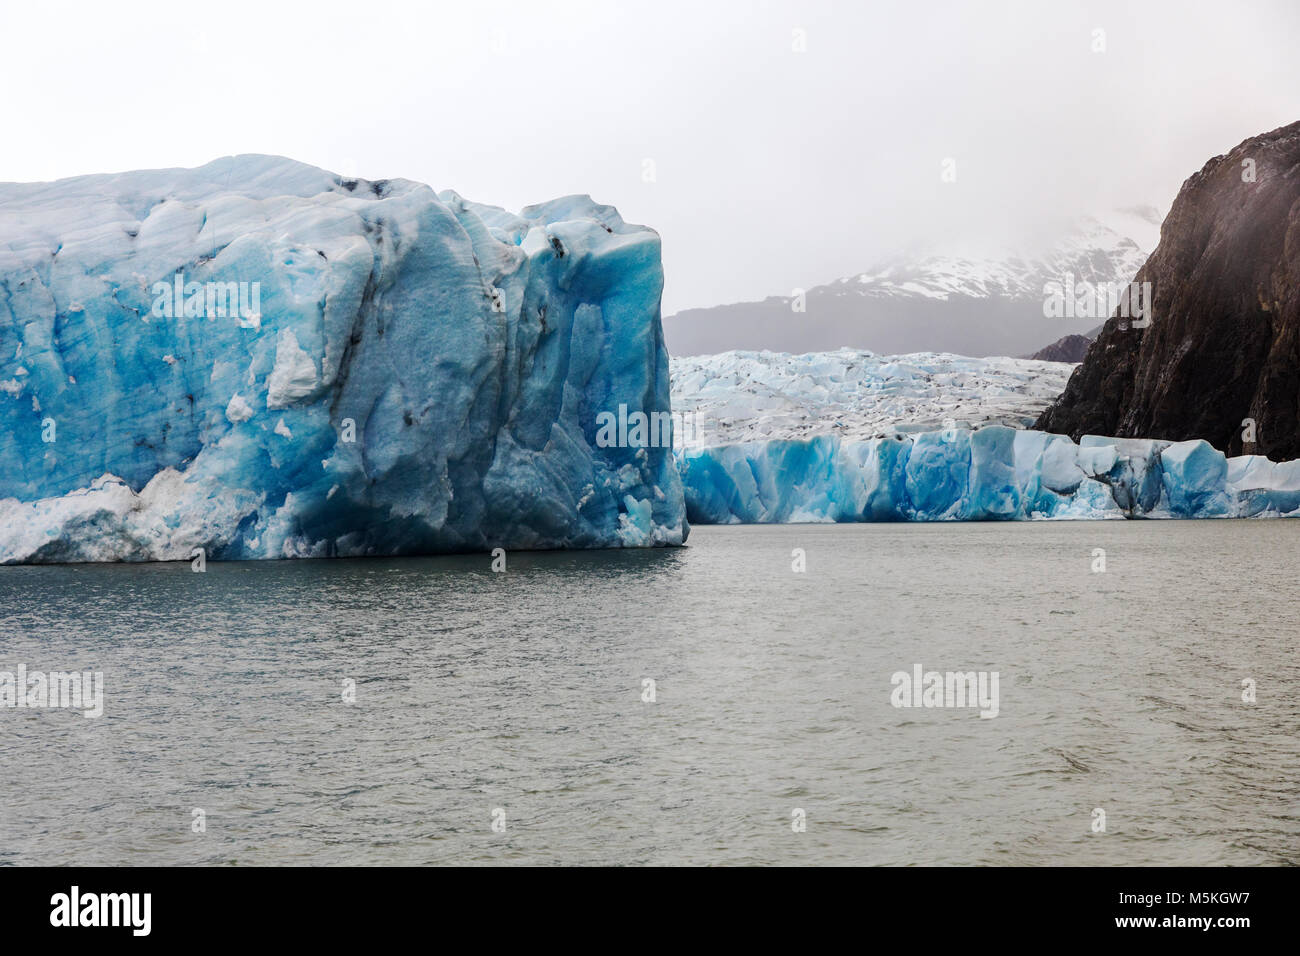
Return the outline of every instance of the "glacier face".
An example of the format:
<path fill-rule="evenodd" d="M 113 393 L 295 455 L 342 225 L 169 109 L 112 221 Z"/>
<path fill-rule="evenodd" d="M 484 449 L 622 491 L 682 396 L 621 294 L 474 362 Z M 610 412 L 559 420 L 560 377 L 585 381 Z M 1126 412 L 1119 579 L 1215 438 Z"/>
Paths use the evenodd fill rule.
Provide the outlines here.
<path fill-rule="evenodd" d="M 1064 436 L 994 425 L 974 430 L 955 427 L 936 432 L 853 441 L 829 435 L 681 449 L 678 456 L 690 521 L 697 523 L 743 523 L 987 520 L 1150 517 L 1246 517 L 1262 515 L 1300 515 L 1300 461 L 1275 463 L 1255 455 L 1229 459 L 1202 440 L 1176 442 L 1084 436 L 1078 445 Z"/>
<path fill-rule="evenodd" d="M 37 184 L 0 184 L 0 562 L 187 559 L 195 547 L 218 559 L 417 553 L 463 550 L 682 544 L 688 532 L 678 474 L 668 447 L 604 447 L 595 440 L 597 414 L 623 406 L 648 413 L 669 408 L 668 364 L 658 311 L 663 282 L 658 235 L 583 197 L 568 197 L 512 213 L 405 180 L 348 180 L 283 158 L 240 155 L 191 170 L 142 171 Z"/>

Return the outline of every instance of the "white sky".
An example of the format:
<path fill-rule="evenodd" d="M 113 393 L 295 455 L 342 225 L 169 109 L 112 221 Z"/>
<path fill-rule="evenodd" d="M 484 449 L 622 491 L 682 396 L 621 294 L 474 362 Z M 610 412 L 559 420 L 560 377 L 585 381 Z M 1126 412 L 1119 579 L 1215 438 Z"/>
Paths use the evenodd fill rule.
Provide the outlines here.
<path fill-rule="evenodd" d="M 512 209 L 567 193 L 586 192 L 663 234 L 666 272 L 665 311 L 780 294 L 863 270 L 881 255 L 923 237 L 1022 233 L 1045 219 L 1140 202 L 1167 207 L 1185 177 L 1247 136 L 1300 119 L 1300 2 L 1258 0 L 1105 3 L 992 0 L 966 3 L 720 0 L 612 2 L 205 2 L 42 3 L 0 0 L 0 88 L 5 92 L 0 181 L 43 180 L 84 173 L 198 164 L 236 152 L 276 153 L 364 178 L 406 177 Z M 956 158 L 957 183 L 940 183 L 940 163 Z M 1093 29 L 1105 29 L 1106 53 L 1091 52 Z M 805 30 L 807 52 L 792 51 L 793 30 Z M 654 160 L 656 182 L 643 181 L 644 160 Z"/>

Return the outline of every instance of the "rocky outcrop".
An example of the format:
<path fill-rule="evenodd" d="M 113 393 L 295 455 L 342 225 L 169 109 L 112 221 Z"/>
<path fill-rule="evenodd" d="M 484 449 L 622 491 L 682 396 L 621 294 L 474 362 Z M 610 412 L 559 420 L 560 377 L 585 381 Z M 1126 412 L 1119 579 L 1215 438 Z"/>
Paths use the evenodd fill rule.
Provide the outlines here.
<path fill-rule="evenodd" d="M 1082 361 L 1094 337 L 1081 334 L 1073 334 L 1066 336 L 1026 357 L 1032 360 L 1059 362 L 1074 364 Z"/>
<path fill-rule="evenodd" d="M 1160 242 L 1135 279 L 1152 285 L 1151 323 L 1142 329 L 1118 315 L 1109 319 L 1057 402 L 1043 413 L 1034 427 L 1074 437 L 1095 434 L 1179 441 L 1200 438 L 1231 455 L 1252 452 L 1278 459 L 1300 458 L 1300 126 L 1298 122 L 1246 140 L 1226 155 L 1215 157 L 1185 182 L 1162 226 Z M 1255 445 L 1243 444 L 1243 419 L 1254 419 Z"/>

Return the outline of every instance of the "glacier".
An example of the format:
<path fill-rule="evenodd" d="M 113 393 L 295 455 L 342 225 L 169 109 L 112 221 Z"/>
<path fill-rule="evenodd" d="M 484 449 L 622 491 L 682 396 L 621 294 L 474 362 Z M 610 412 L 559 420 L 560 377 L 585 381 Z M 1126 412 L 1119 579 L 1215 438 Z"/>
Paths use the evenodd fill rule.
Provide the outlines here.
<path fill-rule="evenodd" d="M 669 409 L 669 372 L 659 309 L 663 280 L 659 235 L 585 196 L 569 196 L 512 213 L 408 180 L 347 179 L 285 158 L 251 155 L 221 159 L 202 167 L 87 176 L 50 183 L 0 184 L 0 563 L 187 559 L 199 548 L 211 559 L 383 555 L 475 550 L 678 545 L 688 536 L 683 494 L 671 447 L 602 447 L 595 439 L 597 414 L 624 406 L 648 413 Z"/>
<path fill-rule="evenodd" d="M 938 430 L 951 423 L 978 426 L 997 423 L 1027 429 L 1064 390 L 1075 364 L 1003 357 L 978 358 L 929 352 L 882 356 L 868 350 L 843 348 L 834 351 L 797 354 L 766 351 L 730 351 L 706 356 L 670 357 L 672 413 L 681 421 L 679 444 L 690 447 L 731 444 L 758 440 L 804 438 L 824 431 L 843 439 L 860 440 L 897 432 L 911 433 Z"/>
<path fill-rule="evenodd" d="M 696 524 L 824 522 L 1148 518 L 1211 518 L 1300 515 L 1300 460 L 1276 463 L 1260 456 L 1227 457 L 1203 440 L 1176 442 L 1084 436 L 1077 445 L 1067 437 L 995 424 L 977 428 L 954 426 L 941 430 L 850 441 L 833 434 L 677 449 L 676 458 L 681 472 L 689 521 Z"/>
<path fill-rule="evenodd" d="M 1059 394 L 1076 365 L 1003 357 L 973 358 L 944 353 L 876 354 L 865 350 L 841 349 L 829 352 L 796 354 L 740 351 L 671 359 L 673 410 L 684 425 L 674 453 L 682 476 L 689 522 L 699 524 L 742 523 L 1228 517 L 1300 515 L 1300 462 L 1275 463 L 1257 456 L 1228 459 L 1204 441 L 1179 442 L 1084 436 L 1077 445 L 1067 437 L 1030 430 L 1038 415 Z"/>

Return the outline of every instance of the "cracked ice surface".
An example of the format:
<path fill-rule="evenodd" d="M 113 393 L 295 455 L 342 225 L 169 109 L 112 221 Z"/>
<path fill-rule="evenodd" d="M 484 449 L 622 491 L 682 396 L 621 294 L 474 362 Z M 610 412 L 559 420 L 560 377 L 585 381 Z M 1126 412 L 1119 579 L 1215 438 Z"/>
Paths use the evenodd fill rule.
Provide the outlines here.
<path fill-rule="evenodd" d="M 834 434 L 843 440 L 865 440 L 885 434 L 938 431 L 951 422 L 973 426 L 995 424 L 1027 428 L 1063 390 L 1075 365 L 1006 357 L 974 358 L 944 353 L 877 355 L 869 351 L 844 348 L 835 351 L 794 355 L 788 353 L 733 351 L 710 355 L 672 358 L 672 407 L 685 426 L 678 445 L 705 446 L 762 440 L 807 438 L 817 434 Z"/>

